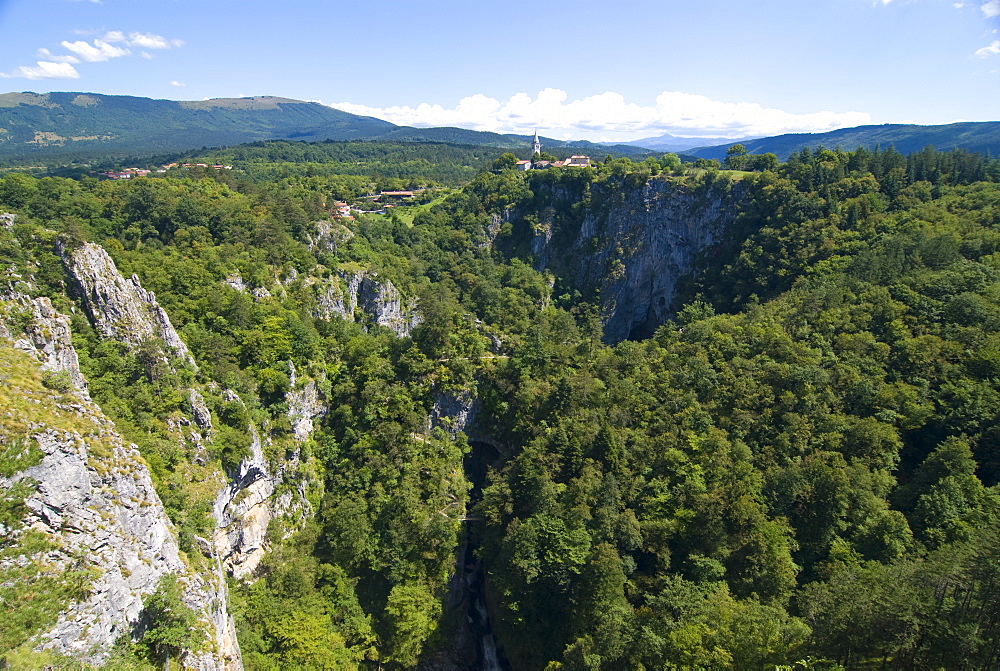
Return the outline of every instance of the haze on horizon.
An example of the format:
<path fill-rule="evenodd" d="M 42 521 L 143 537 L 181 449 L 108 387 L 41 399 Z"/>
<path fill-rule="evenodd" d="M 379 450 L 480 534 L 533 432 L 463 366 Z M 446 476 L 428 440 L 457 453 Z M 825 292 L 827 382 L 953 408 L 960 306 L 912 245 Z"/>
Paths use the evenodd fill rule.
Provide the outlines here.
<path fill-rule="evenodd" d="M 323 102 L 343 110 L 413 126 L 453 126 L 499 132 L 531 133 L 536 128 L 551 138 L 625 141 L 660 135 L 737 138 L 795 132 L 818 132 L 872 123 L 947 123 L 960 120 L 996 120 L 1000 101 L 1000 0 L 862 0 L 770 1 L 764 6 L 731 0 L 691 3 L 632 0 L 612 5 L 591 0 L 513 1 L 500 7 L 444 0 L 432 0 L 415 10 L 413 5 L 383 0 L 365 4 L 301 0 L 280 4 L 266 1 L 138 3 L 121 0 L 0 0 L 0 32 L 5 44 L 0 65 L 5 90 L 78 91 L 182 99 L 270 95 Z"/>

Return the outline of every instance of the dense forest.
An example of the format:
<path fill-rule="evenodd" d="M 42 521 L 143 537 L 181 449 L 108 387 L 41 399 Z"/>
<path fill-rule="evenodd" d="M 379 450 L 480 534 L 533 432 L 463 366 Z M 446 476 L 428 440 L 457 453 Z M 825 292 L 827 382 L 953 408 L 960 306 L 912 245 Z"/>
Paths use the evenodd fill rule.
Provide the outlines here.
<path fill-rule="evenodd" d="M 12 291 L 30 274 L 33 290 L 73 317 L 73 336 L 92 395 L 128 440 L 138 445 L 189 558 L 211 526 L 212 495 L 195 475 L 214 465 L 233 474 L 258 429 L 273 463 L 295 450 L 314 514 L 300 523 L 269 529 L 269 552 L 251 579 L 230 580 L 230 598 L 246 668 L 436 668 L 467 616 L 449 605 L 466 547 L 481 561 L 492 631 L 506 665 L 520 669 L 758 669 L 993 668 L 1000 664 L 1000 433 L 1000 162 L 965 152 L 803 149 L 785 163 L 732 151 L 724 163 L 683 164 L 672 154 L 640 161 L 607 157 L 591 167 L 514 171 L 510 154 L 477 168 L 468 148 L 441 145 L 434 158 L 451 173 L 400 146 L 371 146 L 371 158 L 408 166 L 401 174 L 349 169 L 356 145 L 269 143 L 227 150 L 247 171 L 198 171 L 117 182 L 8 174 L 0 180 L 0 208 L 16 217 L 0 230 L 0 258 Z M 577 286 L 558 273 L 572 258 L 544 268 L 532 252 L 531 239 L 541 217 L 553 221 L 556 244 L 590 212 L 608 211 L 653 180 L 692 194 L 730 191 L 741 205 L 725 236 L 703 251 L 680 287 L 669 319 L 648 339 L 606 343 L 597 283 Z M 127 277 L 134 273 L 157 298 L 189 347 L 198 368 L 164 358 L 161 342 L 135 349 L 100 337 L 78 306 L 56 249 L 100 243 Z M 317 282 L 361 269 L 386 279 L 418 306 L 421 321 L 402 337 L 360 315 L 351 321 L 318 310 Z M 387 176 L 420 185 L 468 183 L 432 203 L 330 223 L 327 203 L 372 190 Z M 172 440 L 168 426 L 193 381 L 203 385 L 216 423 L 206 467 Z M 329 409 L 305 444 L 295 447 L 286 413 L 297 374 L 317 380 Z M 114 663 L 132 667 L 163 661 L 162 648 L 141 640 L 121 642 Z M 14 650 L 50 623 L 11 601 L 7 615 L 27 622 L 2 644 Z M 475 409 L 466 426 L 429 419 L 455 399 Z M 317 245 L 318 221 L 341 227 L 337 245 Z"/>
<path fill-rule="evenodd" d="M 962 149 L 966 151 L 996 155 L 1000 146 L 1000 122 L 993 121 L 979 122 L 964 121 L 947 124 L 928 126 L 913 124 L 883 124 L 840 129 L 823 133 L 793 133 L 771 137 L 746 140 L 745 144 L 755 154 L 770 152 L 782 159 L 790 158 L 806 147 L 811 148 L 822 145 L 833 147 L 863 147 L 869 150 L 891 147 L 898 151 L 908 154 L 933 146 L 943 150 Z M 691 154 L 697 157 L 723 159 L 729 146 L 721 142 L 717 144 L 690 149 Z"/>

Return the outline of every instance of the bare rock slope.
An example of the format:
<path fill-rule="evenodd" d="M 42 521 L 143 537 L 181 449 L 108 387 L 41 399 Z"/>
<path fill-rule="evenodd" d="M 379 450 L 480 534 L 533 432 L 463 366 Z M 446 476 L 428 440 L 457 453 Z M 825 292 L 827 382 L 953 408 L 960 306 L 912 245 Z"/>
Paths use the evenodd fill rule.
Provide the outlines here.
<path fill-rule="evenodd" d="M 31 537 L 44 539 L 45 552 L 33 554 L 27 545 L 0 564 L 0 569 L 27 563 L 42 578 L 48 575 L 80 582 L 78 596 L 62 606 L 55 624 L 34 639 L 36 645 L 92 663 L 103 663 L 119 636 L 133 633 L 143 611 L 143 598 L 155 591 L 164 574 L 178 575 L 185 603 L 201 615 L 199 627 L 205 632 L 204 644 L 183 654 L 185 666 L 200 669 L 234 669 L 242 667 L 231 619 L 219 607 L 221 586 L 209 577 L 190 574 L 178 551 L 175 532 L 154 488 L 149 472 L 134 445 L 127 445 L 87 393 L 70 338 L 69 318 L 55 311 L 48 299 L 17 295 L 5 297 L 0 325 L 0 354 L 5 359 L 4 417 L 0 427 L 5 443 L 25 445 L 24 468 L 8 470 L 0 479 L 0 488 L 7 492 L 24 490 L 23 517 L 5 533 L 8 543 Z M 12 305 L 21 317 L 17 326 L 11 324 Z"/>

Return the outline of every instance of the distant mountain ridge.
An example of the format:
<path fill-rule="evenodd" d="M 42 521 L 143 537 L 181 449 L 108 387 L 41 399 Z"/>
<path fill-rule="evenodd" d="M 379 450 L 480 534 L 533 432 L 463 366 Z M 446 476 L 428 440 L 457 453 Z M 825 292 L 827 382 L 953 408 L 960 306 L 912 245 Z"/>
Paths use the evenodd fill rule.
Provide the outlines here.
<path fill-rule="evenodd" d="M 90 93 L 66 92 L 42 93 L 23 92 L 0 94 L 0 162 L 8 164 L 28 161 L 83 160 L 93 156 L 128 155 L 180 152 L 205 147 L 233 145 L 269 139 L 285 139 L 307 141 L 338 140 L 380 140 L 394 142 L 440 142 L 504 148 L 525 153 L 530 147 L 529 136 L 506 135 L 455 128 L 416 128 L 399 126 L 376 118 L 356 115 L 317 103 L 270 96 L 179 101 Z M 561 147 L 607 147 L 584 142 L 573 143 L 543 138 L 546 149 Z M 619 154 L 643 154 L 649 150 L 622 145 L 609 147 Z"/>
<path fill-rule="evenodd" d="M 644 138 L 622 143 L 629 145 L 667 152 L 686 152 L 690 149 L 729 143 L 727 147 L 737 143 L 746 143 L 758 138 L 755 137 L 740 139 L 701 137 L 685 137 L 666 134 L 658 136 Z"/>
<path fill-rule="evenodd" d="M 984 122 L 963 122 L 941 125 L 892 124 L 861 126 L 814 134 L 803 133 L 789 134 L 742 141 L 728 141 L 723 144 L 687 149 L 686 153 L 696 157 L 721 160 L 725 158 L 727 149 L 738 142 L 744 145 L 748 152 L 756 154 L 773 153 L 782 161 L 807 146 L 813 149 L 822 146 L 829 149 L 840 147 L 845 150 L 854 150 L 860 147 L 873 150 L 877 145 L 884 149 L 892 146 L 899 152 L 906 154 L 918 151 L 930 145 L 939 150 L 963 149 L 972 152 L 989 153 L 995 156 L 1000 155 L 1000 121 Z"/>
<path fill-rule="evenodd" d="M 421 142 L 457 144 L 505 149 L 527 158 L 531 139 L 528 135 L 504 134 L 449 127 L 420 128 L 401 126 L 380 119 L 352 114 L 322 104 L 272 96 L 182 101 L 76 92 L 31 93 L 0 93 L 0 164 L 12 165 L 81 161 L 100 158 L 176 153 L 207 147 L 229 146 L 262 140 L 337 141 L 366 140 L 402 143 Z M 923 126 L 911 124 L 870 125 L 812 134 L 799 133 L 752 139 L 690 138 L 665 135 L 613 145 L 541 138 L 544 151 L 628 155 L 674 151 L 690 157 L 724 159 L 727 148 L 739 142 L 751 153 L 775 153 L 781 161 L 806 146 L 850 149 L 894 146 L 899 152 L 910 153 L 931 145 L 940 150 L 958 149 L 1000 155 L 1000 121 Z"/>
<path fill-rule="evenodd" d="M 85 93 L 8 93 L 0 96 L 0 158 L 22 159 L 47 155 L 141 150 L 147 152 L 172 151 L 282 137 L 356 139 L 382 133 L 395 128 L 393 124 L 373 118 L 355 115 L 318 104 L 265 96 L 249 98 L 199 101 L 176 101 Z"/>

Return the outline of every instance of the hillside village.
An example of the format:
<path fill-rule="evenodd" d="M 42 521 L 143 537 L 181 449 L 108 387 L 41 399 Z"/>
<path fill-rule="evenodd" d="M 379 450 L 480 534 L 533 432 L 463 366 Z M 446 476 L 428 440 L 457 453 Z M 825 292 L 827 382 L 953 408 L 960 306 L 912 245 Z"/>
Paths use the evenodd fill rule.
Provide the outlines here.
<path fill-rule="evenodd" d="M 568 158 L 561 160 L 551 161 L 542 159 L 534 160 L 536 156 L 541 157 L 541 143 L 536 129 L 534 134 L 532 148 L 532 160 L 519 160 L 515 165 L 516 170 L 525 171 L 535 169 L 545 169 L 555 167 L 587 167 L 591 165 L 591 160 L 589 156 L 581 155 L 573 155 Z"/>

